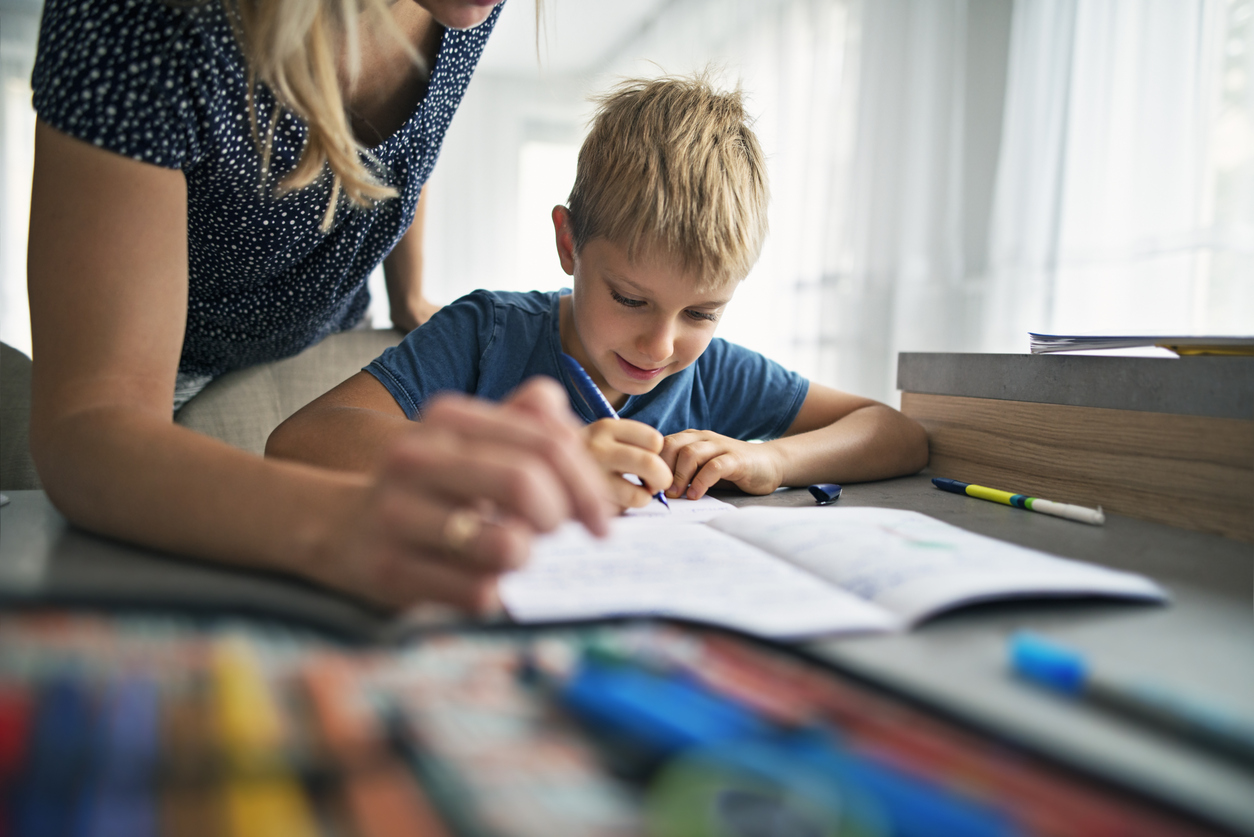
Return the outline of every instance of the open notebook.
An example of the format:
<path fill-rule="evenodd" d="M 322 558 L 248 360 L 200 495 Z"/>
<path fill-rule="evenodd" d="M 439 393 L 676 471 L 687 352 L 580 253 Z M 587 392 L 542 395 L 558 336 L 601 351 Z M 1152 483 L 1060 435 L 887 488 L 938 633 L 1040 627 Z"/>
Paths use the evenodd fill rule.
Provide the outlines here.
<path fill-rule="evenodd" d="M 733 511 L 731 506 L 712 515 L 708 507 L 682 509 L 678 516 L 641 516 L 616 520 L 611 537 L 600 541 L 573 525 L 535 543 L 531 564 L 501 581 L 501 596 L 508 613 L 521 623 L 623 615 L 666 615 L 727 626 L 766 637 L 785 638 L 904 630 L 939 612 L 980 601 L 1029 597 L 1104 596 L 1159 602 L 1167 600 L 1164 590 L 1145 577 L 1070 560 L 978 535 L 915 512 L 878 508 L 746 508 Z"/>

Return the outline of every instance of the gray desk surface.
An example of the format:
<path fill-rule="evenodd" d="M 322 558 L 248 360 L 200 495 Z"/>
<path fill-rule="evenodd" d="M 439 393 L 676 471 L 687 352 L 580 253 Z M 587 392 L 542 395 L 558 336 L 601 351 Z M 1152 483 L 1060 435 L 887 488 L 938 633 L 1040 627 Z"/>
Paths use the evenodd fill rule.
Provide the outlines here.
<path fill-rule="evenodd" d="M 913 509 L 973 531 L 1069 557 L 1147 574 L 1171 589 L 1173 604 L 1160 606 L 1090 601 L 1020 602 L 978 606 L 939 617 L 904 635 L 831 639 L 807 644 L 809 649 L 844 666 L 1066 761 L 1079 764 L 1247 834 L 1254 835 L 1254 773 L 1134 725 L 1039 691 L 1010 677 L 1005 664 L 1006 637 L 1019 627 L 1040 631 L 1083 650 L 1108 673 L 1151 679 L 1234 708 L 1254 721 L 1254 545 L 1112 515 L 1104 527 L 1092 527 L 938 491 L 922 476 L 846 487 L 839 504 Z M 12 502 L 0 509 L 0 596 L 12 603 L 87 603 L 105 599 L 122 604 L 280 614 L 359 636 L 382 630 L 388 620 L 341 597 L 288 579 L 175 559 L 91 536 L 71 528 L 40 492 L 11 492 Z M 797 489 L 761 498 L 721 495 L 734 504 L 811 505 L 809 494 Z"/>
<path fill-rule="evenodd" d="M 897 388 L 908 392 L 1032 402 L 1239 419 L 1254 419 L 1254 357 L 1199 357 L 1175 358 L 1099 357 L 1062 354 L 1013 355 L 1007 354 L 915 353 L 904 352 L 899 355 Z"/>

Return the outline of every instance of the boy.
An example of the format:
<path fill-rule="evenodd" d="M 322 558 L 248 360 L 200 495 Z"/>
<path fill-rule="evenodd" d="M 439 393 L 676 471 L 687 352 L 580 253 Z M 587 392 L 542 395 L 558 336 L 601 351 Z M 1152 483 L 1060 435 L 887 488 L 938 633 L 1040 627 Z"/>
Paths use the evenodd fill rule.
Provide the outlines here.
<path fill-rule="evenodd" d="M 887 406 L 813 383 L 750 350 L 713 338 L 719 317 L 756 260 L 766 232 L 767 186 L 763 156 L 737 94 L 718 93 L 701 77 L 626 82 L 604 97 L 579 156 L 576 181 L 567 206 L 552 211 L 561 268 L 573 279 L 573 294 L 475 292 L 446 307 L 352 378 L 295 414 L 271 434 L 266 454 L 304 459 L 335 467 L 367 470 L 387 443 L 421 415 L 425 402 L 438 391 L 455 390 L 499 400 L 532 375 L 546 375 L 561 380 L 582 419 L 587 447 L 606 472 L 608 494 L 620 508 L 646 505 L 657 491 L 696 499 L 721 480 L 758 495 L 785 485 L 872 480 L 919 471 L 927 462 L 927 440 L 921 426 Z M 563 351 L 579 362 L 624 420 L 594 420 L 557 360 Z M 620 478 L 625 473 L 639 476 L 642 487 Z"/>

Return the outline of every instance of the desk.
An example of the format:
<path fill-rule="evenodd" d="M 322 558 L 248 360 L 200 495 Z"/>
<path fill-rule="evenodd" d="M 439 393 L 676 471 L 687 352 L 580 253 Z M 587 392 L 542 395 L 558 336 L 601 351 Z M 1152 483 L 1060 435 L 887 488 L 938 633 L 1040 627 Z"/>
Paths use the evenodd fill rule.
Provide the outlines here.
<path fill-rule="evenodd" d="M 927 475 L 847 487 L 839 504 L 912 509 L 979 533 L 1068 557 L 1148 574 L 1172 590 L 1173 603 L 1166 607 L 1095 602 L 1028 602 L 974 607 L 935 619 L 906 635 L 813 641 L 806 648 L 846 667 L 1067 762 L 1076 763 L 1229 826 L 1239 833 L 1254 835 L 1254 774 L 1129 724 L 1074 706 L 1012 679 L 1005 670 L 1005 637 L 1017 627 L 1038 630 L 1081 648 L 1110 673 L 1152 674 L 1167 684 L 1230 705 L 1254 718 L 1254 546 L 1225 538 L 1111 514 L 1105 527 L 1092 527 L 934 490 Z M 0 509 L 0 595 L 11 604 L 79 603 L 104 597 L 119 604 L 254 613 L 279 611 L 290 618 L 361 636 L 384 629 L 386 618 L 338 596 L 291 580 L 166 557 L 88 535 L 71 528 L 40 492 L 12 492 L 12 503 Z M 733 504 L 810 505 L 813 501 L 805 491 L 785 491 L 763 498 L 721 495 Z"/>

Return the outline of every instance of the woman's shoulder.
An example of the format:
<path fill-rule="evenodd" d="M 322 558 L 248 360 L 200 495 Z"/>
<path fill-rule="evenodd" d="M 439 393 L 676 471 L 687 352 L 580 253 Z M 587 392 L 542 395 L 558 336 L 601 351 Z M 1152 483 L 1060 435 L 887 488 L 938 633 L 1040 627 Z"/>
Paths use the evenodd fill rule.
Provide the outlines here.
<path fill-rule="evenodd" d="M 36 77 L 42 64 L 44 68 L 73 64 L 88 70 L 91 79 L 141 74 L 142 69 L 151 71 L 162 63 L 161 58 L 188 46 L 187 40 L 207 28 L 218 34 L 232 32 L 222 5 L 216 2 L 173 4 L 155 0 L 46 0 L 41 18 Z"/>
<path fill-rule="evenodd" d="M 39 44 L 32 80 L 34 107 L 44 121 L 62 132 L 128 156 L 167 167 L 182 168 L 193 149 L 200 104 L 212 75 L 213 60 L 206 61 L 206 51 L 237 52 L 230 25 L 219 2 L 173 5 L 154 0 L 47 0 L 41 22 Z"/>

